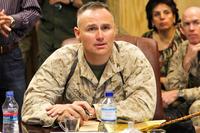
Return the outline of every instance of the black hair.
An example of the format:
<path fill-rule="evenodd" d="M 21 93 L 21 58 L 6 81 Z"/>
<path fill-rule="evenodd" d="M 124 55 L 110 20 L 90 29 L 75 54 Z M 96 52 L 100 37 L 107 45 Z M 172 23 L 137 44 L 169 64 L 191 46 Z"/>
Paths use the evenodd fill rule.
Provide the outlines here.
<path fill-rule="evenodd" d="M 148 22 L 148 28 L 150 29 L 154 28 L 156 30 L 154 26 L 152 24 L 153 14 L 153 10 L 158 4 L 162 3 L 167 5 L 171 8 L 172 12 L 175 16 L 175 21 L 174 25 L 175 25 L 180 22 L 178 11 L 178 7 L 177 9 L 176 4 L 173 0 L 149 0 L 146 6 L 146 15 Z"/>

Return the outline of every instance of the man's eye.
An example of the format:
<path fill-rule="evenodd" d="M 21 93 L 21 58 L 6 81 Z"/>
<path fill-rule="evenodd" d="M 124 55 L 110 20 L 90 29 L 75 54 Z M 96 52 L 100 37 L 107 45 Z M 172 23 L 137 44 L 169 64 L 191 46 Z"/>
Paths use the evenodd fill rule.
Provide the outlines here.
<path fill-rule="evenodd" d="M 183 26 L 186 27 L 190 25 L 190 23 L 183 23 Z"/>
<path fill-rule="evenodd" d="M 192 23 L 196 26 L 200 25 L 200 21 L 195 21 Z"/>
<path fill-rule="evenodd" d="M 86 30 L 89 31 L 94 31 L 98 28 L 93 27 L 90 27 Z"/>
<path fill-rule="evenodd" d="M 112 28 L 109 26 L 104 26 L 101 28 L 103 31 L 108 30 Z"/>

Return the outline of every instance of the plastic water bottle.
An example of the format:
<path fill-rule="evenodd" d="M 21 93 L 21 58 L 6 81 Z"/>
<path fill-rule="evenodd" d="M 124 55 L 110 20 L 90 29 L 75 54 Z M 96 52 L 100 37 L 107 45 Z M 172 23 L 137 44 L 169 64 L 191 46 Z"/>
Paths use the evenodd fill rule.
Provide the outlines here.
<path fill-rule="evenodd" d="M 102 103 L 101 108 L 101 120 L 105 127 L 108 132 L 115 132 L 115 128 L 117 117 L 116 115 L 117 111 L 116 106 L 113 99 L 113 92 L 106 92 L 105 94 L 105 98 Z"/>
<path fill-rule="evenodd" d="M 14 98 L 14 94 L 13 91 L 7 91 L 6 93 L 6 97 L 5 101 L 2 106 L 3 116 L 3 128 L 2 132 L 5 133 L 19 133 L 18 116 L 18 109 L 19 107 L 17 103 Z"/>

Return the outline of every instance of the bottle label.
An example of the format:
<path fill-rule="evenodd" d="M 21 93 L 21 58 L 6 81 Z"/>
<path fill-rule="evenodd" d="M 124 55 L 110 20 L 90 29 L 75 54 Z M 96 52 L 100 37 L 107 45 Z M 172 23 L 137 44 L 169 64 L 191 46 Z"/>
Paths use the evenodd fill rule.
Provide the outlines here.
<path fill-rule="evenodd" d="M 3 123 L 15 122 L 18 121 L 18 113 L 14 113 L 6 112 L 7 113 L 3 113 Z"/>
<path fill-rule="evenodd" d="M 101 110 L 101 120 L 104 121 L 115 121 L 116 119 L 116 107 L 102 107 Z"/>

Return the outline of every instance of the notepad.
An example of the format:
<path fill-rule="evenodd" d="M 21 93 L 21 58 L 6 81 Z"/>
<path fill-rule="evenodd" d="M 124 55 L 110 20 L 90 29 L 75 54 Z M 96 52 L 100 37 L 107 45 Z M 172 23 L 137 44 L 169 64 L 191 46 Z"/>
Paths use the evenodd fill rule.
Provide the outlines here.
<path fill-rule="evenodd" d="M 96 121 L 93 120 L 89 121 L 84 121 L 83 127 L 82 125 L 79 129 L 79 131 L 84 132 L 82 131 L 87 131 L 91 132 L 92 131 L 96 131 L 97 133 L 98 129 L 99 121 Z"/>

